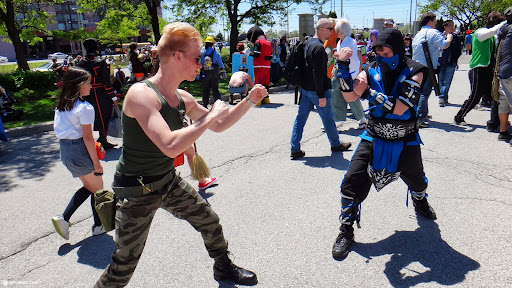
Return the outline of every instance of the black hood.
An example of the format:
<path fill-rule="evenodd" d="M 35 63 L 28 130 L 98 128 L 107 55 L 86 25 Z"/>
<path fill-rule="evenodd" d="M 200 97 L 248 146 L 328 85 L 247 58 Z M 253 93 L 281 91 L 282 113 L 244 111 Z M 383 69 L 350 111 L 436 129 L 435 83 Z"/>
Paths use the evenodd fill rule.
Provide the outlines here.
<path fill-rule="evenodd" d="M 250 42 L 255 43 L 259 36 L 260 36 L 264 35 L 264 31 L 258 26 L 256 25 L 249 29 L 246 35 L 247 38 Z"/>
<path fill-rule="evenodd" d="M 83 45 L 88 55 L 89 54 L 96 54 L 99 50 L 99 46 L 97 40 L 94 38 L 86 38 L 88 39 L 84 40 Z"/>
<path fill-rule="evenodd" d="M 399 30 L 390 28 L 386 28 L 379 35 L 377 39 L 373 44 L 373 47 L 379 46 L 383 46 L 392 49 L 394 54 L 398 54 L 401 62 L 403 61 L 405 52 L 405 46 L 402 34 Z"/>
<path fill-rule="evenodd" d="M 405 46 L 402 34 L 399 30 L 390 28 L 386 28 L 379 35 L 377 39 L 373 45 L 373 47 L 379 46 L 383 46 L 392 49 L 393 53 L 399 56 L 399 62 L 398 66 L 395 70 L 391 70 L 387 65 L 381 65 L 378 60 L 376 62 L 381 68 L 382 76 L 382 80 L 384 84 L 385 92 L 388 96 L 392 91 L 392 89 L 401 72 L 406 66 L 405 50 Z M 375 47 L 373 50 L 375 51 Z"/>

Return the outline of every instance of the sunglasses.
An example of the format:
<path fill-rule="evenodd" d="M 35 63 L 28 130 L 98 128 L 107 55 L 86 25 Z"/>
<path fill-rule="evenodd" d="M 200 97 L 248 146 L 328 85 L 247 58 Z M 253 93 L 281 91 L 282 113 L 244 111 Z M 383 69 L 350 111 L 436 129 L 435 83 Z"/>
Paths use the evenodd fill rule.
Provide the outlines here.
<path fill-rule="evenodd" d="M 331 27 L 322 27 L 319 29 L 326 29 L 332 32 L 333 30 L 333 28 Z"/>
<path fill-rule="evenodd" d="M 202 56 L 201 55 L 197 56 L 194 56 L 186 52 L 179 50 L 177 51 L 187 55 L 192 56 L 193 56 L 197 65 L 200 65 L 201 64 L 201 60 Z"/>

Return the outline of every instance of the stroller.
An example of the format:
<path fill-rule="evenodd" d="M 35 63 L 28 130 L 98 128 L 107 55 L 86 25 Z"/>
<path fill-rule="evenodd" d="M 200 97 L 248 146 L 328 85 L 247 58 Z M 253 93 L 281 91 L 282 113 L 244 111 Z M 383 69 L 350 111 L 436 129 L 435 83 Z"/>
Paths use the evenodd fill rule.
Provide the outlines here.
<path fill-rule="evenodd" d="M 4 129 L 3 122 L 14 121 L 19 119 L 23 112 L 21 109 L 14 109 L 12 106 L 16 101 L 13 96 L 0 87 L 0 140 L 7 141 L 7 136 Z"/>
<path fill-rule="evenodd" d="M 12 107 L 13 105 L 16 101 L 12 95 L 6 91 L 4 94 L 2 90 L 0 90 L 0 115 L 1 119 L 3 122 L 14 121 L 19 119 L 23 112 L 21 109 L 15 109 Z"/>

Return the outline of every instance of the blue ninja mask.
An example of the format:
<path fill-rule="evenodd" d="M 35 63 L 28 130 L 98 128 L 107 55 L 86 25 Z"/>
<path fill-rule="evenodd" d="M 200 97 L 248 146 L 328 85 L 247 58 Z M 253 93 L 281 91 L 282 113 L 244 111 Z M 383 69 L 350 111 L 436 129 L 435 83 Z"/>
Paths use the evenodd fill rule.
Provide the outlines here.
<path fill-rule="evenodd" d="M 380 66 L 383 62 L 384 63 L 392 70 L 395 70 L 399 63 L 399 56 L 398 54 L 394 54 L 394 56 L 390 57 L 382 57 L 378 55 L 377 54 L 376 59 Z"/>

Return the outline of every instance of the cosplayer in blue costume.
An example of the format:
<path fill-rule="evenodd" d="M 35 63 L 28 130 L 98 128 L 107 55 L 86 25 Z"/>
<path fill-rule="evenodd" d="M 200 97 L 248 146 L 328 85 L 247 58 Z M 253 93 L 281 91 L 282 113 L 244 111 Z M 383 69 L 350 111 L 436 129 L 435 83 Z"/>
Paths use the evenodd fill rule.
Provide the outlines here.
<path fill-rule="evenodd" d="M 399 31 L 394 29 L 385 29 L 378 37 L 373 46 L 376 56 L 376 62 L 370 63 L 353 82 L 348 68 L 349 64 L 347 60 L 353 52 L 348 48 L 343 48 L 337 52 L 340 87 L 347 102 L 351 102 L 360 97 L 369 101 L 369 116 L 365 132 L 360 136 L 361 140 L 352 158 L 347 172 L 341 184 L 341 199 L 340 232 L 333 246 L 332 254 L 335 259 L 342 260 L 348 255 L 350 247 L 354 240 L 353 225 L 355 220 L 359 226 L 358 206 L 367 196 L 373 182 L 377 192 L 396 179 L 401 178 L 407 185 L 417 213 L 429 219 L 436 219 L 436 214 L 427 202 L 427 179 L 424 174 L 420 148 L 421 141 L 418 132 L 416 112 L 421 92 L 421 84 L 427 76 L 428 71 L 426 67 L 404 56 L 405 52 L 403 37 Z"/>

